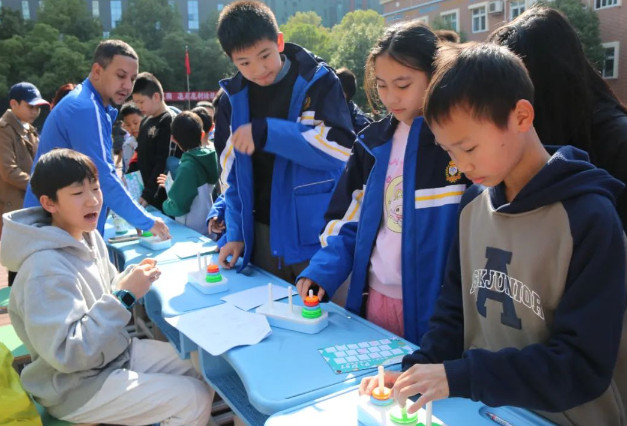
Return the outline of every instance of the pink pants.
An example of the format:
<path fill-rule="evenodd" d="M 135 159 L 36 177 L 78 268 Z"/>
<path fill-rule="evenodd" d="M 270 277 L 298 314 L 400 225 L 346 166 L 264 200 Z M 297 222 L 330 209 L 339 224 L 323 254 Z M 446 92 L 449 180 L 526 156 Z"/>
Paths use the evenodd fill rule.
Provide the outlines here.
<path fill-rule="evenodd" d="M 401 337 L 404 335 L 403 310 L 403 303 L 402 299 L 396 299 L 388 297 L 370 288 L 368 297 L 366 318 L 370 321 L 379 326 Z"/>

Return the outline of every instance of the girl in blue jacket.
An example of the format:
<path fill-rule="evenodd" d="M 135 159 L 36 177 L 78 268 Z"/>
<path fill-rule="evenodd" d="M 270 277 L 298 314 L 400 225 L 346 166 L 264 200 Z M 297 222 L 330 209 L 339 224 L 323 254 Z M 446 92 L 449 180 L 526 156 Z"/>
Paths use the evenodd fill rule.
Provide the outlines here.
<path fill-rule="evenodd" d="M 441 286 L 445 261 L 455 225 L 458 205 L 467 183 L 445 152 L 434 143 L 434 137 L 421 116 L 424 96 L 433 70 L 432 65 L 438 39 L 426 26 L 417 22 L 409 22 L 388 28 L 372 49 L 366 63 L 366 85 L 371 106 L 377 98 L 391 114 L 363 130 L 354 145 L 349 161 L 335 190 L 325 217 L 327 224 L 321 236 L 322 246 L 297 280 L 298 291 L 303 298 L 313 284 L 319 287 L 318 296 L 332 295 L 352 272 L 346 305 L 347 309 L 359 314 L 365 313 L 367 319 L 417 344 L 425 331 Z M 368 297 L 365 303 L 362 296 L 367 291 Z"/>

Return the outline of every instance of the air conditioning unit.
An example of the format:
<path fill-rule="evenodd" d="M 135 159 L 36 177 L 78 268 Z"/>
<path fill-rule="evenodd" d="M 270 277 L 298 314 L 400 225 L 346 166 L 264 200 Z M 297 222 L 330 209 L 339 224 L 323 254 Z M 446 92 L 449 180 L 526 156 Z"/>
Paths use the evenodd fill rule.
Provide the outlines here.
<path fill-rule="evenodd" d="M 489 2 L 488 9 L 488 13 L 492 14 L 496 14 L 504 12 L 503 11 L 503 1 L 501 0 L 495 0 L 497 1 L 493 1 Z"/>

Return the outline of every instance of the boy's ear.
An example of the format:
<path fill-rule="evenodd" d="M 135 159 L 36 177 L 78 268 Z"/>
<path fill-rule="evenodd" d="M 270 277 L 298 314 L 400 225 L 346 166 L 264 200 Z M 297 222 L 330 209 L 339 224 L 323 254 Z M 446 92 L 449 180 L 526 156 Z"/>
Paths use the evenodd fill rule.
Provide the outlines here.
<path fill-rule="evenodd" d="M 515 115 L 517 129 L 521 132 L 525 132 L 532 128 L 535 115 L 533 106 L 529 100 L 521 99 L 517 101 L 513 114 Z"/>
<path fill-rule="evenodd" d="M 51 198 L 46 195 L 42 195 L 39 200 L 42 207 L 48 212 L 52 214 L 57 212 L 57 203 L 54 202 Z"/>
<path fill-rule="evenodd" d="M 282 32 L 279 32 L 278 35 L 277 40 L 278 48 L 279 52 L 283 52 L 285 47 L 284 36 Z"/>

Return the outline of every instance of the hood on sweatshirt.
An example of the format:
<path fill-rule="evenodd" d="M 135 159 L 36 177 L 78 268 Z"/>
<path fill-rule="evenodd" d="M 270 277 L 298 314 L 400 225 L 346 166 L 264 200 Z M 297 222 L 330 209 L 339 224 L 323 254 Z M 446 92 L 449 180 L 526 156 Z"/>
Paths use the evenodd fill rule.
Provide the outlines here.
<path fill-rule="evenodd" d="M 81 258 L 90 259 L 91 255 L 87 247 L 64 230 L 51 224 L 51 216 L 41 207 L 32 207 L 3 214 L 4 225 L 0 245 L 0 262 L 11 271 L 18 271 L 20 267 L 29 256 L 36 252 L 51 249 L 63 249 Z M 88 238 L 88 234 L 84 234 Z"/>
<path fill-rule="evenodd" d="M 506 202 L 505 189 L 503 183 L 489 189 L 492 204 L 497 212 L 508 213 L 521 213 L 587 193 L 595 193 L 607 197 L 614 205 L 618 196 L 625 186 L 603 169 L 597 168 L 589 162 L 589 158 L 586 152 L 572 146 L 550 147 L 545 147 L 552 155 L 547 163 L 522 189 L 510 203 Z"/>
<path fill-rule="evenodd" d="M 211 160 L 211 156 L 215 154 L 213 149 L 205 147 L 200 147 L 184 152 L 181 158 L 181 164 L 188 161 L 196 164 L 207 178 L 208 179 L 212 174 L 211 170 L 216 164 Z"/>

